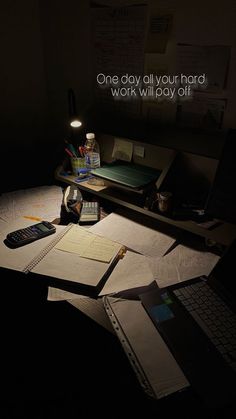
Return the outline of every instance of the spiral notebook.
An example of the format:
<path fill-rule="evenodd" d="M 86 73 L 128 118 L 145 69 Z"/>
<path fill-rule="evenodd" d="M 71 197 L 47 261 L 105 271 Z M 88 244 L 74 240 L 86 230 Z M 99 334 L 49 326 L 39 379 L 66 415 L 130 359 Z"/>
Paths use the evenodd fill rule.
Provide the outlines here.
<path fill-rule="evenodd" d="M 70 224 L 67 226 L 56 226 L 56 232 L 53 236 L 49 236 L 19 248 L 15 249 L 9 249 L 3 242 L 7 232 L 24 227 L 21 219 L 19 221 L 8 226 L 5 231 L 1 233 L 0 254 L 0 261 L 1 267 L 15 270 L 23 272 L 27 274 L 37 274 L 37 278 L 43 277 L 47 279 L 49 285 L 58 287 L 68 291 L 91 296 L 96 296 L 100 292 L 106 281 L 111 271 L 118 260 L 123 245 L 116 245 L 114 254 L 109 262 L 103 262 L 85 257 L 81 257 L 80 255 L 74 252 L 66 251 L 57 248 L 58 243 L 73 229 L 82 228 L 74 224 Z"/>

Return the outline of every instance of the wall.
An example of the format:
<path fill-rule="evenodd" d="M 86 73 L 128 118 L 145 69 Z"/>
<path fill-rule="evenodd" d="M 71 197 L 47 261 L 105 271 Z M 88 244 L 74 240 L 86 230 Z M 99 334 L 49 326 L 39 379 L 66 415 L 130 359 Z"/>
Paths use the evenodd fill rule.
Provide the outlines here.
<path fill-rule="evenodd" d="M 223 45 L 229 45 L 231 48 L 230 64 L 228 74 L 227 87 L 219 92 L 206 94 L 206 96 L 215 99 L 227 99 L 227 104 L 224 116 L 222 129 L 218 132 L 207 135 L 200 130 L 176 130 L 174 125 L 175 117 L 175 105 L 170 104 L 164 108 L 163 112 L 158 109 L 151 109 L 158 117 L 161 112 L 164 114 L 163 120 L 166 125 L 164 129 L 160 126 L 150 132 L 150 130 L 142 127 L 135 127 L 135 123 L 133 123 L 134 130 L 133 139 L 152 143 L 169 147 L 179 148 L 186 151 L 208 155 L 215 157 L 219 157 L 227 130 L 236 126 L 236 80 L 235 76 L 236 70 L 236 4 L 234 0 L 226 0 L 222 5 L 222 2 L 213 0 L 199 0 L 196 2 L 190 2 L 187 0 L 160 0 L 157 2 L 153 0 L 121 2 L 117 0 L 107 1 L 101 0 L 99 3 L 111 6 L 118 6 L 125 3 L 133 4 L 142 3 L 148 4 L 149 13 L 158 10 L 166 10 L 173 14 L 173 25 L 167 45 L 165 53 L 144 53 L 144 60 L 145 70 L 157 67 L 166 68 L 170 74 L 176 74 L 177 50 L 177 44 L 181 43 L 197 45 L 212 45 L 216 46 Z M 127 124 L 119 121 L 116 127 L 116 135 L 121 135 L 122 131 L 120 128 L 121 124 L 125 125 L 124 137 L 131 138 L 132 124 L 131 127 Z M 108 133 L 111 135 L 116 123 L 114 118 L 109 127 Z M 173 123 L 174 129 L 169 129 Z M 104 128 L 107 121 L 105 120 Z"/>
<path fill-rule="evenodd" d="M 23 0 L 19 2 L 15 1 L 1 3 L 0 23 L 1 31 L 0 43 L 1 48 L 0 87 L 1 91 L 0 112 L 1 116 L 0 127 L 0 132 L 2 152 L 1 176 L 5 179 L 2 185 L 2 190 L 14 189 L 53 180 L 53 168 L 62 157 L 64 145 L 63 140 L 69 133 L 68 128 L 68 109 L 67 92 L 70 87 L 74 88 L 77 98 L 78 109 L 86 114 L 85 110 L 89 101 L 89 36 L 88 1 L 79 1 L 71 0 L 67 2 L 50 0 L 46 2 L 39 0 Z"/>
<path fill-rule="evenodd" d="M 89 48 L 90 44 L 89 31 L 89 0 L 70 0 L 66 2 L 61 0 L 48 0 L 47 2 L 39 0 L 40 8 L 40 15 L 46 73 L 47 94 L 48 94 L 50 117 L 50 125 L 53 137 L 59 141 L 63 141 L 66 136 L 70 134 L 68 127 L 68 89 L 73 88 L 76 98 L 77 110 L 83 122 L 86 117 L 86 110 L 90 101 L 90 87 Z"/>
<path fill-rule="evenodd" d="M 14 189 L 15 185 L 19 185 L 18 180 L 22 175 L 22 186 L 32 176 L 31 169 L 37 173 L 39 168 L 36 159 L 40 159 L 41 150 L 45 141 L 47 102 L 44 74 L 43 54 L 40 30 L 38 4 L 37 0 L 25 0 L 21 2 L 13 1 L 1 3 L 0 23 L 1 33 L 0 40 L 1 60 L 0 73 L 1 71 L 0 84 L 1 96 L 0 107 L 1 167 L 2 187 Z"/>
<path fill-rule="evenodd" d="M 66 2 L 59 0 L 25 0 L 19 1 L 1 2 L 0 24 L 1 30 L 0 44 L 1 49 L 0 86 L 1 91 L 0 112 L 0 131 L 2 154 L 1 174 L 4 186 L 13 189 L 17 186 L 46 180 L 52 173 L 51 168 L 63 155 L 63 141 L 70 133 L 67 127 L 68 106 L 67 99 L 67 90 L 71 87 L 75 90 L 78 108 L 84 121 L 84 130 L 80 130 L 83 139 L 85 130 L 90 129 L 92 125 L 85 125 L 90 114 L 91 95 L 90 30 L 90 0 L 70 0 Z M 166 53 L 156 55 L 157 60 L 170 61 L 174 58 L 176 42 L 184 42 L 206 44 L 232 44 L 232 52 L 227 91 L 228 105 L 225 120 L 225 127 L 235 126 L 236 92 L 236 38 L 235 34 L 236 8 L 234 0 L 225 0 L 223 9 L 222 3 L 211 0 L 200 0 L 194 3 L 186 0 L 159 0 L 158 7 L 168 7 L 174 10 L 174 25 Z M 173 131 L 158 130 L 151 139 L 151 142 L 168 147 L 181 149 L 215 157 L 219 156 L 223 142 L 222 136 L 206 136 L 184 133 L 177 134 Z M 122 3 L 114 0 L 106 3 L 110 5 Z M 147 141 L 146 132 L 140 140 Z M 5 180 L 11 175 L 10 181 Z M 146 54 L 146 58 L 152 54 Z"/>

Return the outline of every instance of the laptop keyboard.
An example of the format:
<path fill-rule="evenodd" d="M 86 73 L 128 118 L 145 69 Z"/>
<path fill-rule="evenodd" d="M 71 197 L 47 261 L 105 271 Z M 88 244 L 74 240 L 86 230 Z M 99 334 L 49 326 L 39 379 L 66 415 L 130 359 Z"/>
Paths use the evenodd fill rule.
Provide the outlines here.
<path fill-rule="evenodd" d="M 232 310 L 218 296 L 205 282 L 198 282 L 191 285 L 187 285 L 179 289 L 173 291 L 175 295 L 185 307 L 221 354 L 228 364 L 236 371 L 236 316 Z"/>

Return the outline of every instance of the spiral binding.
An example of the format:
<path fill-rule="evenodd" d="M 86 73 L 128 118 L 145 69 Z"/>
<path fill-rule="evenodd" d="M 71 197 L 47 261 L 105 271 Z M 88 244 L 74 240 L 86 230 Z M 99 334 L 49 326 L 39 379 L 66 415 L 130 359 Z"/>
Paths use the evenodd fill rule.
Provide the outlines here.
<path fill-rule="evenodd" d="M 71 223 L 62 231 L 44 248 L 35 256 L 23 270 L 24 273 L 28 273 L 29 272 L 45 257 L 48 253 L 59 241 L 74 225 L 75 224 Z"/>
<path fill-rule="evenodd" d="M 106 312 L 115 331 L 128 358 L 142 387 L 147 394 L 152 398 L 156 398 L 156 395 L 153 389 L 148 380 L 144 371 L 129 342 L 112 308 L 108 297 L 104 295 L 103 301 Z"/>

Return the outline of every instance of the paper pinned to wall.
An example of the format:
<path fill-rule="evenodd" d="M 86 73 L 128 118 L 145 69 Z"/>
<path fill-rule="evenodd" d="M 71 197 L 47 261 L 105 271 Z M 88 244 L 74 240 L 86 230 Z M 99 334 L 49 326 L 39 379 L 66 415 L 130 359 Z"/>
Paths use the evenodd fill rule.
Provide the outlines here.
<path fill-rule="evenodd" d="M 129 162 L 131 161 L 133 153 L 133 143 L 119 138 L 114 138 L 114 143 L 112 155 L 112 158 L 117 160 L 121 160 Z"/>
<path fill-rule="evenodd" d="M 230 46 L 226 45 L 201 45 L 179 44 L 177 49 L 178 55 L 178 71 L 184 75 L 191 76 L 205 74 L 207 79 L 207 86 L 204 86 L 204 91 L 212 91 L 213 92 L 222 90 L 226 88 L 230 57 Z"/>
<path fill-rule="evenodd" d="M 222 98 L 213 98 L 206 96 L 202 94 L 198 96 L 196 94 L 192 101 L 183 101 L 178 105 L 177 110 L 177 122 L 179 126 L 189 127 L 194 128 L 200 128 L 205 129 L 210 131 L 214 131 L 218 130 L 222 128 L 224 114 L 227 104 L 227 100 Z"/>
<path fill-rule="evenodd" d="M 121 116 L 136 118 L 140 116 L 141 112 L 141 98 L 135 95 L 135 100 L 130 100 L 128 91 L 123 96 L 111 89 L 119 86 L 106 83 L 100 85 L 97 81 L 97 75 L 102 74 L 110 76 L 135 75 L 139 76 L 143 74 L 144 60 L 144 53 L 146 24 L 147 4 L 119 7 L 92 7 L 91 12 L 92 22 L 91 26 L 92 32 L 91 36 L 93 53 L 93 76 L 94 84 L 93 88 L 95 104 L 98 112 L 105 112 L 109 115 L 116 117 L 117 113 Z M 129 87 L 127 85 L 122 87 Z"/>
<path fill-rule="evenodd" d="M 150 13 L 149 17 L 147 39 L 145 51 L 147 53 L 165 53 L 170 35 L 172 26 L 173 16 L 173 12 L 166 10 L 162 10 L 164 11 L 153 9 Z"/>

